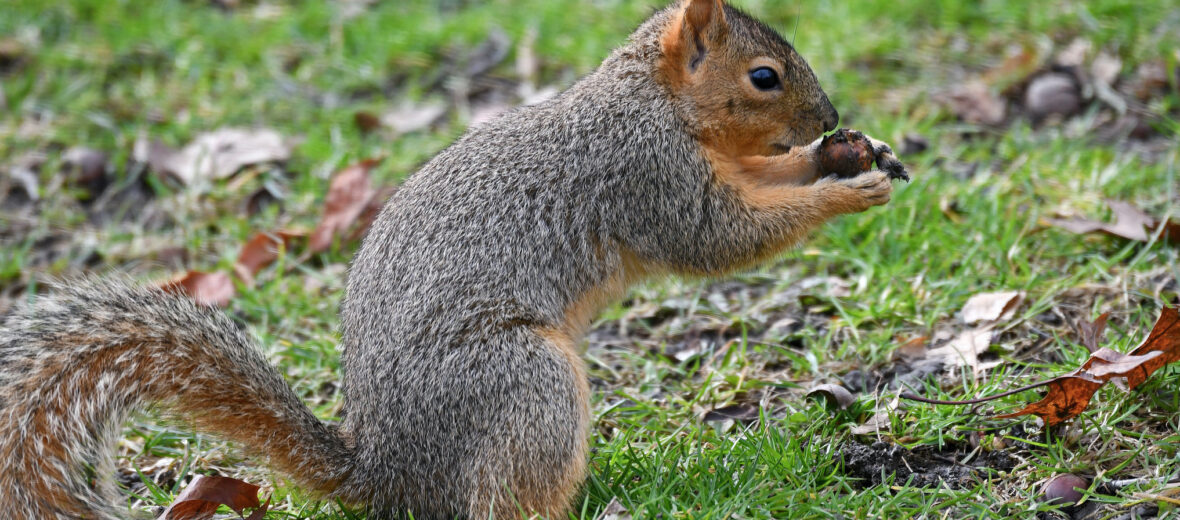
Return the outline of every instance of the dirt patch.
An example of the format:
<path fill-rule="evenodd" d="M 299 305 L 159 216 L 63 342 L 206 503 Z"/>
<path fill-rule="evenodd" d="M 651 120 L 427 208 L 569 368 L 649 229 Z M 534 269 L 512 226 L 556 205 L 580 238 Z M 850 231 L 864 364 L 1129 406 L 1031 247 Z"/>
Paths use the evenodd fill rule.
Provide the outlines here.
<path fill-rule="evenodd" d="M 1009 471 L 1016 466 L 1016 460 L 1003 451 L 987 452 L 972 458 L 969 463 L 957 462 L 967 454 L 952 448 L 940 451 L 930 446 L 921 446 L 912 450 L 884 442 L 876 442 L 870 445 L 850 441 L 842 444 L 839 451 L 846 475 L 859 479 L 864 487 L 879 485 L 887 481 L 896 484 L 904 484 L 915 487 L 929 487 L 944 486 L 954 489 L 968 488 L 997 471 Z"/>

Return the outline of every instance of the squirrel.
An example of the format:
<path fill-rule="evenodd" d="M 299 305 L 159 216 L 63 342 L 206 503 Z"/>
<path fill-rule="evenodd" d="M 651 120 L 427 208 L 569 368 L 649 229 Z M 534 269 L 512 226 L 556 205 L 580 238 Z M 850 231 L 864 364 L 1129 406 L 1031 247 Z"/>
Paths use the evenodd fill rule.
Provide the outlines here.
<path fill-rule="evenodd" d="M 721 0 L 681 0 L 653 14 L 593 72 L 547 102 L 519 108 L 468 132 L 414 173 L 386 204 L 353 258 L 342 313 L 343 418 L 336 424 L 319 421 L 268 362 L 252 339 L 219 310 L 117 278 L 63 281 L 0 326 L 0 501 L 8 519 L 121 518 L 111 452 L 128 414 L 149 406 L 204 433 L 232 441 L 310 493 L 363 510 L 372 518 L 562 518 L 569 512 L 586 476 L 590 426 L 589 385 L 579 343 L 595 314 L 639 280 L 663 274 L 715 276 L 756 265 L 800 240 L 826 220 L 889 202 L 893 176 L 881 161 L 900 166 L 886 144 L 872 140 L 880 168 L 845 179 L 824 174 L 816 161 L 822 135 L 837 126 L 838 114 L 806 61 L 774 30 Z"/>

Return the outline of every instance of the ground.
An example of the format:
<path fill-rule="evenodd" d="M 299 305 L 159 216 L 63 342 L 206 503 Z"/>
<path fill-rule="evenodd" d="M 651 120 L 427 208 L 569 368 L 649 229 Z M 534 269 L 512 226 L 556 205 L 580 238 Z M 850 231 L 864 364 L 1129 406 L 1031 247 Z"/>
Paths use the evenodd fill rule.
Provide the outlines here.
<path fill-rule="evenodd" d="M 826 224 L 808 243 L 757 270 L 715 280 L 660 279 L 637 288 L 601 316 L 586 340 L 594 418 L 590 475 L 574 516 L 581 518 L 977 518 L 1124 518 L 1164 516 L 1176 506 L 1180 374 L 1163 369 L 1131 393 L 1107 384 L 1078 418 L 1046 429 L 1033 418 L 993 418 L 1040 398 L 1034 390 L 971 408 L 895 401 L 899 389 L 945 399 L 976 398 L 1071 371 L 1087 358 L 1076 323 L 1111 313 L 1101 345 L 1126 352 L 1143 340 L 1163 307 L 1177 304 L 1177 249 L 1159 232 L 1136 241 L 1102 234 L 1075 235 L 1050 220 L 1058 217 L 1112 219 L 1107 200 L 1126 201 L 1161 219 L 1176 213 L 1180 122 L 1180 9 L 1171 0 L 826 2 L 734 2 L 776 26 L 812 64 L 846 125 L 893 143 L 914 179 L 897 185 L 892 203 Z M 190 270 L 229 272 L 239 251 L 256 231 L 315 227 L 332 173 L 364 159 L 385 158 L 371 173 L 376 186 L 394 186 L 472 123 L 571 83 L 594 66 L 659 3 L 578 0 L 342 2 L 11 0 L 0 21 L 0 316 L 42 291 L 49 276 L 118 270 L 153 283 Z M 320 417 L 335 418 L 339 399 L 337 311 L 355 241 L 339 239 L 324 253 L 286 255 L 247 283 L 239 281 L 226 310 L 261 340 L 270 358 Z M 220 473 L 263 484 L 274 497 L 273 518 L 354 518 L 334 504 L 311 501 L 264 469 L 238 458 L 231 446 L 156 422 L 148 415 L 133 421 L 120 445 L 120 476 L 136 509 L 167 505 L 194 473 Z M 247 167 L 232 177 L 178 182 L 135 150 L 154 139 L 176 148 L 225 127 L 273 129 L 292 145 L 286 161 Z M 965 324 L 961 310 L 972 295 L 1021 290 L 1023 299 L 989 325 L 979 361 L 966 365 L 930 353 L 980 326 Z M 1064 472 L 1092 482 L 1079 507 L 1048 504 L 1041 484 Z M 805 395 L 821 383 L 841 384 L 856 400 L 844 410 Z"/>

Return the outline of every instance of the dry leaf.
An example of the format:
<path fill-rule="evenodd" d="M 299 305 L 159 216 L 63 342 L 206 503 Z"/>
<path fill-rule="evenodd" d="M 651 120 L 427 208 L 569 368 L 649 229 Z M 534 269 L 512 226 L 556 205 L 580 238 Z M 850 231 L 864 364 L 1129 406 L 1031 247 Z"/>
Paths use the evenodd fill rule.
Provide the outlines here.
<path fill-rule="evenodd" d="M 628 509 L 621 504 L 617 497 L 612 497 L 612 499 L 596 520 L 631 520 L 632 516 Z"/>
<path fill-rule="evenodd" d="M 903 342 L 892 352 L 892 361 L 920 359 L 926 357 L 926 346 L 930 339 L 925 336 L 918 336 Z"/>
<path fill-rule="evenodd" d="M 235 288 L 232 279 L 228 274 L 219 272 L 207 273 L 196 271 L 190 271 L 163 284 L 159 287 L 166 292 L 176 294 L 187 294 L 194 300 L 201 304 L 222 307 L 226 307 L 235 294 Z"/>
<path fill-rule="evenodd" d="M 1127 376 L 1129 386 L 1133 388 L 1137 386 L 1153 372 L 1164 365 L 1175 361 L 1180 360 L 1180 320 L 1180 314 L 1173 308 L 1164 308 L 1147 339 L 1131 353 L 1137 355 L 1143 355 L 1149 352 L 1158 351 L 1163 352 L 1162 356 L 1144 363 L 1142 367 L 1142 372 L 1135 372 Z"/>
<path fill-rule="evenodd" d="M 731 420 L 740 421 L 752 421 L 759 418 L 759 407 L 751 404 L 741 403 L 714 409 L 707 412 L 703 418 L 703 422 L 710 422 Z"/>
<path fill-rule="evenodd" d="M 1167 241 L 1180 241 L 1180 224 L 1170 220 L 1161 221 L 1131 204 L 1122 201 L 1108 200 L 1107 203 L 1114 215 L 1114 223 L 1079 218 L 1067 219 L 1045 219 L 1049 224 L 1077 234 L 1085 234 L 1098 232 L 1117 237 L 1147 243 L 1162 224 L 1164 228 L 1162 236 Z"/>
<path fill-rule="evenodd" d="M 234 265 L 234 272 L 248 285 L 252 286 L 254 282 L 254 276 L 267 266 L 278 259 L 280 249 L 285 248 L 293 239 L 305 237 L 306 233 L 295 231 L 282 230 L 271 233 L 256 233 L 242 249 Z"/>
<path fill-rule="evenodd" d="M 280 134 L 270 129 L 247 130 L 234 128 L 227 128 L 201 134 L 181 150 L 175 150 L 156 140 L 139 139 L 135 144 L 133 158 L 148 165 L 155 172 L 172 176 L 185 185 L 191 185 L 199 180 L 227 178 L 246 166 L 275 162 L 284 162 L 290 158 L 290 148 Z"/>
<path fill-rule="evenodd" d="M 1075 417 L 1085 409 L 1095 391 L 1108 381 L 1118 377 L 1126 378 L 1129 387 L 1133 389 L 1140 384 L 1156 370 L 1169 363 L 1180 360 L 1180 314 L 1175 309 L 1165 308 L 1145 342 L 1128 355 L 1104 348 L 1098 349 L 1085 364 L 1073 373 L 1050 380 L 1044 384 L 1050 389 L 1044 398 L 1016 412 L 996 416 L 1002 418 L 1031 414 L 1039 415 L 1049 427 Z"/>
<path fill-rule="evenodd" d="M 842 386 L 834 384 L 822 384 L 814 387 L 807 392 L 807 397 L 821 396 L 824 398 L 829 409 L 837 409 L 842 410 L 846 409 L 855 401 L 855 397 L 846 389 Z"/>
<path fill-rule="evenodd" d="M 1099 350 L 1099 345 L 1109 317 L 1109 312 L 1105 312 L 1092 322 L 1081 320 L 1076 324 L 1076 328 L 1080 343 L 1088 349 L 1092 353 Z"/>
<path fill-rule="evenodd" d="M 247 520 L 261 520 L 269 506 L 269 500 L 264 504 L 260 503 L 258 496 L 259 486 L 227 477 L 198 475 L 163 513 L 160 518 L 164 520 L 210 520 L 220 505 L 225 505 L 241 516 L 245 509 L 255 509 Z"/>
<path fill-rule="evenodd" d="M 311 235 L 308 246 L 311 253 L 318 253 L 326 250 L 333 244 L 334 238 L 350 229 L 358 220 L 369 206 L 376 193 L 371 185 L 369 173 L 382 159 L 367 159 L 337 172 L 332 178 L 326 199 L 324 211 L 321 221 Z"/>
<path fill-rule="evenodd" d="M 1004 122 L 1006 114 L 1006 104 L 1002 99 L 992 93 L 987 85 L 981 82 L 972 82 L 960 86 L 945 96 L 945 103 L 952 112 L 962 120 L 968 123 L 996 126 Z"/>
<path fill-rule="evenodd" d="M 927 351 L 926 356 L 930 359 L 941 359 L 946 365 L 955 366 L 968 366 L 977 372 L 983 369 L 978 359 L 979 355 L 987 351 L 990 346 L 994 333 L 990 324 L 964 331 L 945 344 Z"/>
<path fill-rule="evenodd" d="M 899 404 L 900 398 L 895 396 L 893 399 L 885 403 L 878 405 L 874 414 L 862 424 L 850 428 L 850 433 L 854 435 L 868 435 L 875 434 L 884 429 L 887 429 L 890 425 L 890 414 L 896 410 Z"/>
<path fill-rule="evenodd" d="M 380 122 L 391 129 L 397 134 L 404 134 L 426 129 L 439 120 L 447 112 L 447 104 L 436 101 L 430 101 L 412 105 L 406 104 L 392 111 L 386 113 L 380 117 Z"/>
<path fill-rule="evenodd" d="M 379 128 L 381 125 L 381 120 L 375 115 L 369 112 L 363 111 L 359 111 L 354 114 L 354 123 L 361 132 L 363 134 L 368 134 Z"/>
<path fill-rule="evenodd" d="M 962 321 L 967 324 L 972 324 L 983 321 L 992 322 L 1008 318 L 1013 314 L 1023 300 L 1025 294 L 1020 291 L 1003 291 L 1005 292 L 983 293 L 974 295 L 965 303 L 960 313 Z"/>
<path fill-rule="evenodd" d="M 1061 376 L 1046 383 L 1049 389 L 1047 395 L 1042 399 L 1016 412 L 994 416 L 998 418 L 1009 418 L 1023 415 L 1034 414 L 1042 418 L 1047 426 L 1053 426 L 1077 416 L 1087 407 L 1093 393 L 1105 383 L 1086 374 Z"/>

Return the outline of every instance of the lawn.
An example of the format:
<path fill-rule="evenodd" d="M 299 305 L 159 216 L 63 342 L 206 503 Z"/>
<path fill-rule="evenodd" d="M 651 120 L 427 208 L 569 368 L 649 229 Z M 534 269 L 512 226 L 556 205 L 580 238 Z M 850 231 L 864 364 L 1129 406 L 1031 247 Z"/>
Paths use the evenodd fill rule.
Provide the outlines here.
<path fill-rule="evenodd" d="M 1166 368 L 1130 392 L 1107 384 L 1077 419 L 1049 428 L 1030 417 L 995 419 L 1041 397 L 1035 389 L 972 408 L 895 401 L 901 389 L 947 400 L 980 397 L 1069 372 L 1089 356 L 1075 325 L 1111 313 L 1101 345 L 1126 353 L 1141 342 L 1164 307 L 1179 304 L 1177 248 L 1158 232 L 1142 240 L 1068 232 L 1050 218 L 1113 218 L 1107 200 L 1126 201 L 1155 216 L 1180 220 L 1177 169 L 1180 158 L 1180 7 L 1170 0 L 820 2 L 734 1 L 779 29 L 811 63 L 846 125 L 891 142 L 913 174 L 886 206 L 829 222 L 804 245 L 757 270 L 715 280 L 658 279 L 636 288 L 599 318 L 586 342 L 594 422 L 590 473 L 577 518 L 1054 518 L 1166 517 L 1176 507 L 1180 481 L 1180 373 Z M 536 0 L 363 2 L 6 0 L 0 19 L 0 317 L 40 293 L 49 277 L 118 271 L 155 283 L 189 270 L 229 271 L 245 242 L 258 231 L 315 227 L 333 173 L 364 159 L 384 158 L 371 173 L 376 186 L 394 186 L 474 122 L 547 89 L 564 88 L 597 65 L 659 2 Z M 340 240 L 323 253 L 285 255 L 249 284 L 239 282 L 226 311 L 261 340 L 268 356 L 320 416 L 331 421 L 339 409 L 338 310 L 355 241 Z M 195 473 L 230 475 L 263 485 L 274 498 L 270 518 L 357 518 L 335 504 L 312 501 L 264 468 L 240 459 L 231 446 L 143 416 L 132 422 L 119 446 L 120 481 L 137 510 L 166 506 Z M 229 178 L 180 183 L 138 160 L 137 146 L 152 140 L 179 148 L 206 132 L 229 127 L 273 129 L 292 145 L 283 164 L 251 166 Z M 928 354 L 979 326 L 964 324 L 960 311 L 972 295 L 1021 290 L 1023 300 L 990 325 L 979 363 L 967 366 Z M 1074 106 L 1063 116 L 1027 100 L 1038 79 L 1048 74 L 1074 81 Z M 1091 483 L 1080 506 L 1045 503 L 1042 484 L 1065 472 Z M 844 410 L 807 397 L 807 390 L 825 382 L 851 389 L 856 401 Z M 80 146 L 99 158 L 92 169 L 66 164 Z M 906 359 L 898 347 L 927 347 Z M 979 115 L 988 102 L 1004 111 Z"/>

